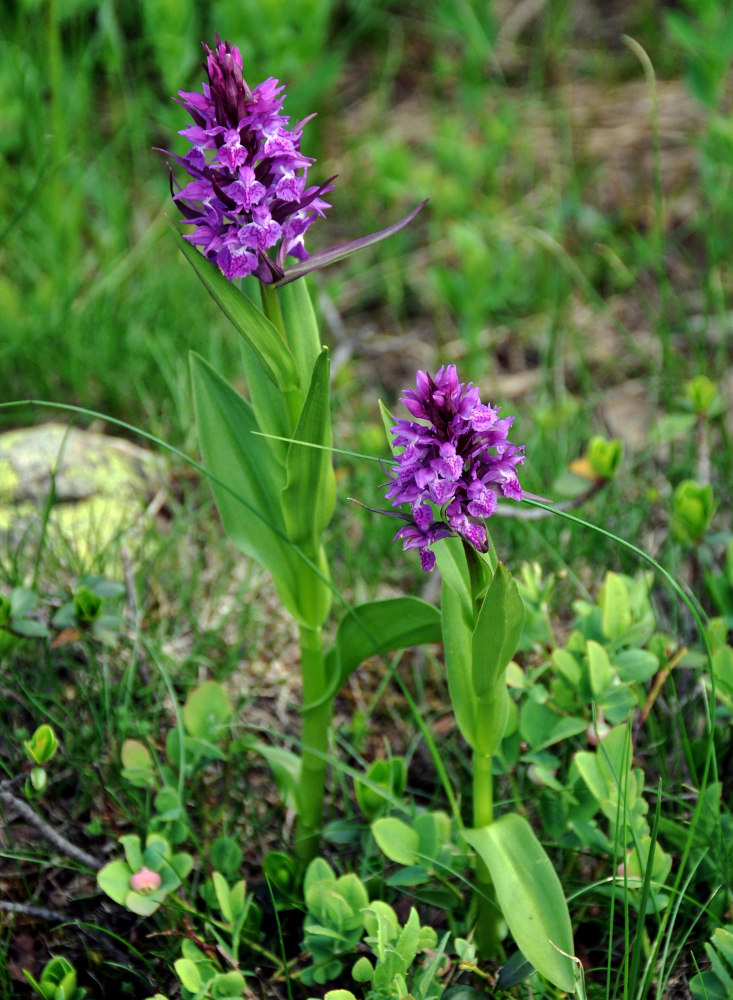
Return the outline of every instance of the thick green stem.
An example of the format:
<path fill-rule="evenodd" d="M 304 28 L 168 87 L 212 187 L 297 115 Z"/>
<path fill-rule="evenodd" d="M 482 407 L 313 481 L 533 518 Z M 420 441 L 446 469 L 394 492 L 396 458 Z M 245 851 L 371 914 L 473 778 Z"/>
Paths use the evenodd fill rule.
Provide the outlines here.
<path fill-rule="evenodd" d="M 473 752 L 473 824 L 476 829 L 488 825 L 493 822 L 493 789 L 492 756 Z"/>
<path fill-rule="evenodd" d="M 477 855 L 475 869 L 475 899 L 476 911 L 475 942 L 482 958 L 492 958 L 496 956 L 501 941 L 500 930 L 500 912 L 495 902 L 494 889 L 488 869 L 484 861 Z M 493 823 L 493 789 L 492 756 L 473 752 L 473 824 L 475 828 L 485 827 Z"/>
<path fill-rule="evenodd" d="M 303 692 L 302 742 L 300 797 L 295 839 L 295 854 L 302 866 L 306 864 L 318 853 L 322 823 L 327 767 L 328 740 L 332 713 L 332 697 L 326 697 L 328 687 L 321 629 L 300 625 L 301 664 Z"/>

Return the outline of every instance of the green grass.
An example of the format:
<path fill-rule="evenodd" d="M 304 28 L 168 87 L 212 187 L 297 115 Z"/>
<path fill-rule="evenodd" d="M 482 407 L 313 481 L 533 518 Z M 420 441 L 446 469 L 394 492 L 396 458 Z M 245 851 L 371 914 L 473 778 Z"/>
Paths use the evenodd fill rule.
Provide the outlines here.
<path fill-rule="evenodd" d="M 287 15 L 232 2 L 135 5 L 45 0 L 4 12 L 0 92 L 0 400 L 45 399 L 97 409 L 197 455 L 187 356 L 194 348 L 237 383 L 239 344 L 170 238 L 167 167 L 154 145 L 180 150 L 184 115 L 169 97 L 201 82 L 199 39 L 221 32 L 242 47 L 250 83 L 273 73 L 286 83 L 293 118 L 320 112 L 306 131 L 305 152 L 319 158 L 311 176 L 339 175 L 329 216 L 308 234 L 311 250 L 356 237 L 393 221 L 424 196 L 432 199 L 414 225 L 374 251 L 311 278 L 324 335 L 341 364 L 334 381 L 336 448 L 386 458 L 377 400 L 394 409 L 417 369 L 454 361 L 505 414 L 516 414 L 512 438 L 527 443 L 523 485 L 540 496 L 563 499 L 570 464 L 583 456 L 592 434 L 628 437 L 619 475 L 582 506 L 581 517 L 639 545 L 692 590 L 709 615 L 725 615 L 723 642 L 733 609 L 713 600 L 706 577 L 722 577 L 730 531 L 732 442 L 727 410 L 731 356 L 731 132 L 720 83 L 731 60 L 723 44 L 724 3 L 682 4 L 675 25 L 651 3 L 636 3 L 624 24 L 601 16 L 580 23 L 567 3 L 548 4 L 513 37 L 505 5 L 442 0 L 434 5 L 302 2 Z M 109 647 L 86 635 L 61 646 L 29 641 L 1 662 L 0 763 L 8 779 L 28 768 L 21 744 L 42 721 L 54 725 L 63 745 L 38 811 L 108 861 L 120 833 L 143 832 L 155 810 L 153 793 L 131 787 L 119 773 L 123 740 L 139 738 L 161 755 L 178 706 L 204 678 L 226 682 L 236 709 L 221 760 L 211 762 L 190 784 L 188 849 L 202 856 L 189 897 L 205 910 L 206 844 L 223 833 L 249 845 L 242 870 L 265 913 L 261 946 L 295 959 L 303 936 L 300 910 L 282 910 L 276 927 L 260 865 L 268 849 L 288 850 L 288 830 L 268 770 L 244 746 L 259 732 L 297 748 L 294 631 L 258 570 L 243 564 L 224 538 L 206 484 L 177 461 L 169 493 L 128 573 L 123 624 Z M 710 961 L 704 945 L 730 917 L 730 695 L 714 692 L 695 626 L 675 596 L 655 584 L 653 633 L 643 645 L 664 665 L 686 646 L 634 743 L 650 831 L 675 864 L 663 887 L 645 884 L 650 910 L 639 917 L 640 894 L 608 882 L 624 847 L 578 777 L 576 755 L 588 747 L 582 731 L 544 750 L 532 744 L 531 700 L 589 724 L 592 712 L 565 692 L 554 654 L 578 625 L 574 601 L 595 599 L 608 569 L 634 575 L 642 568 L 636 556 L 587 529 L 552 518 L 495 520 L 491 536 L 512 569 L 537 560 L 551 596 L 540 598 L 520 660 L 534 687 L 513 689 L 517 728 L 507 735 L 497 766 L 497 802 L 519 804 L 536 823 L 569 897 L 589 997 L 675 997 L 676 983 Z M 171 990 L 180 940 L 149 931 L 184 930 L 189 919 L 175 909 L 144 924 L 97 894 L 91 877 L 50 862 L 49 850 L 10 823 L 0 851 L 0 872 L 9 900 L 47 906 L 105 928 L 100 939 L 15 915 L 0 933 L 0 993 L 27 996 L 18 974 L 22 964 L 68 953 L 94 997 L 114 988 L 120 964 L 132 967 L 127 996 Z M 433 757 L 401 692 L 380 664 L 359 672 L 336 704 L 340 727 L 329 816 L 336 824 L 325 849 L 332 862 L 400 906 L 412 893 L 427 906 L 433 886 L 398 891 L 385 884 L 393 870 L 377 849 L 354 799 L 352 779 L 376 758 L 404 752 L 410 765 L 407 798 L 422 808 L 447 808 Z M 383 507 L 380 464 L 337 454 L 338 512 L 329 531 L 335 585 L 351 603 L 405 591 L 438 599 L 414 557 L 391 542 L 396 525 L 347 501 Z M 468 797 L 471 762 L 447 716 L 449 702 L 438 649 L 394 665 L 433 733 L 457 796 Z M 35 582 L 45 620 L 94 567 L 64 553 L 44 556 L 36 579 L 33 550 L 20 547 L 1 553 L 2 593 Z M 708 476 L 716 496 L 713 520 L 699 545 L 684 545 L 669 529 L 673 491 L 681 481 Z M 651 114 L 651 82 L 628 98 L 627 121 L 602 110 L 608 92 L 645 80 L 639 57 L 618 38 L 623 30 L 644 48 L 656 72 L 660 113 Z M 722 403 L 695 423 L 684 386 L 697 373 L 715 380 Z M 48 410 L 0 409 L 4 427 L 47 419 Z M 433 919 L 456 934 L 467 932 L 466 914 L 446 909 Z M 285 997 L 287 977 L 264 964 L 263 987 Z M 679 119 L 666 119 L 664 96 L 679 81 Z M 628 157 L 614 160 L 624 125 L 631 137 Z M 294 996 L 308 997 L 295 962 Z M 714 744 L 704 721 L 716 705 Z M 35 939 L 33 957 L 21 950 L 27 933 Z M 261 960 L 243 949 L 243 970 Z M 652 679 L 637 686 L 642 705 Z M 716 757 L 701 787 L 712 744 Z"/>

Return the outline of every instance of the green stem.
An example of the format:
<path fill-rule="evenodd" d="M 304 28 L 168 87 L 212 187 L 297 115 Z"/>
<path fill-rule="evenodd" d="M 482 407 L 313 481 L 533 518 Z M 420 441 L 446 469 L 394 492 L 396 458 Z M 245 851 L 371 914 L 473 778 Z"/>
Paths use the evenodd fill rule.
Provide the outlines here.
<path fill-rule="evenodd" d="M 278 331 L 285 342 L 292 350 L 293 346 L 289 341 L 287 328 L 278 289 L 260 282 L 260 290 L 263 312 Z M 286 405 L 291 430 L 295 430 L 303 402 L 305 387 L 301 386 L 300 389 L 281 392 Z M 299 377 L 303 378 L 302 371 Z"/>
<path fill-rule="evenodd" d="M 295 855 L 302 866 L 306 865 L 318 852 L 322 824 L 328 756 L 328 742 L 332 713 L 332 698 L 326 697 L 328 686 L 321 629 L 300 624 L 301 667 L 303 691 L 302 742 L 300 794 L 299 810 L 295 838 Z"/>
<path fill-rule="evenodd" d="M 261 283 L 260 288 L 263 310 L 266 316 L 279 332 L 283 340 L 287 343 L 288 341 L 286 328 L 282 310 L 282 306 L 277 289 L 271 285 Z"/>
<path fill-rule="evenodd" d="M 498 952 L 501 939 L 500 932 L 500 912 L 495 901 L 495 894 L 488 868 L 483 860 L 477 856 L 475 870 L 475 901 L 476 911 L 475 942 L 483 958 L 494 958 Z M 485 827 L 493 823 L 493 789 L 492 756 L 474 751 L 472 760 L 473 776 L 473 824 L 475 828 Z"/>
<path fill-rule="evenodd" d="M 493 789 L 492 756 L 473 752 L 473 824 L 476 829 L 493 823 Z"/>

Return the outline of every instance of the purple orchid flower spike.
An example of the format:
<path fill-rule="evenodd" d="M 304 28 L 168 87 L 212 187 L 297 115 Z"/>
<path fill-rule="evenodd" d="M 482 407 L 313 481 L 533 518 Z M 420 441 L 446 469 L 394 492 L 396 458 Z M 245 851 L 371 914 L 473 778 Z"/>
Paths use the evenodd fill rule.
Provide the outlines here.
<path fill-rule="evenodd" d="M 511 444 L 507 439 L 514 417 L 499 419 L 498 409 L 481 403 L 478 389 L 470 383 L 459 383 L 455 365 L 442 366 L 433 378 L 429 373 L 418 371 L 416 389 L 406 390 L 401 400 L 416 420 L 397 420 L 391 431 L 395 448 L 399 449 L 386 494 L 393 506 L 410 504 L 411 514 L 394 537 L 403 541 L 403 549 L 419 548 L 422 568 L 428 572 L 435 566 L 435 557 L 430 547 L 443 536 L 459 535 L 480 552 L 488 552 L 488 536 L 484 521 L 496 512 L 498 496 L 518 501 L 523 496 L 515 468 L 524 462 L 524 447 Z M 436 519 L 434 508 L 439 508 L 440 516 Z"/>
<path fill-rule="evenodd" d="M 322 197 L 333 189 L 334 176 L 319 186 L 307 186 L 307 171 L 314 161 L 299 151 L 303 128 L 313 115 L 289 128 L 289 117 L 282 112 L 284 88 L 272 77 L 252 88 L 244 80 L 241 54 L 236 46 L 217 37 L 215 50 L 204 44 L 208 80 L 201 93 L 179 91 L 179 103 L 190 112 L 194 124 L 180 132 L 193 143 L 183 158 L 164 150 L 193 179 L 176 192 L 171 174 L 171 194 L 184 218 L 182 222 L 196 228 L 183 237 L 203 250 L 229 280 L 253 274 L 264 284 L 284 284 L 388 237 L 406 226 L 423 206 L 424 202 L 393 226 L 363 238 L 309 256 L 304 244 L 305 231 L 331 206 Z M 298 263 L 286 268 L 286 258 L 294 258 Z"/>

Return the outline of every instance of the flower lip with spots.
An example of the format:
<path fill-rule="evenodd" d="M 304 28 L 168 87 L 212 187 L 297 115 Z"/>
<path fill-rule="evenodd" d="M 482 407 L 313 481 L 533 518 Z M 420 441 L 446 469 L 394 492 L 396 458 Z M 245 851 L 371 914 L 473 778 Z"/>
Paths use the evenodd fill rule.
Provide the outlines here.
<path fill-rule="evenodd" d="M 410 504 L 411 516 L 402 515 L 407 522 L 394 537 L 402 540 L 404 549 L 419 548 L 422 569 L 429 571 L 435 566 L 435 556 L 431 547 L 438 539 L 458 534 L 480 552 L 488 551 L 488 536 L 484 521 L 495 512 L 499 496 L 518 501 L 522 499 L 522 491 L 515 469 L 524 462 L 524 447 L 509 443 L 508 436 L 514 417 L 498 418 L 499 409 L 481 403 L 478 388 L 471 383 L 459 383 L 455 365 L 440 367 L 433 378 L 428 372 L 417 371 L 416 389 L 406 390 L 401 400 L 415 420 L 398 419 L 391 430 L 395 449 L 399 449 L 386 495 L 394 507 Z M 439 507 L 440 515 L 436 518 L 434 509 Z"/>

